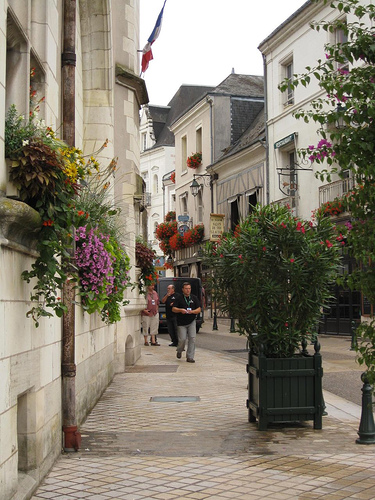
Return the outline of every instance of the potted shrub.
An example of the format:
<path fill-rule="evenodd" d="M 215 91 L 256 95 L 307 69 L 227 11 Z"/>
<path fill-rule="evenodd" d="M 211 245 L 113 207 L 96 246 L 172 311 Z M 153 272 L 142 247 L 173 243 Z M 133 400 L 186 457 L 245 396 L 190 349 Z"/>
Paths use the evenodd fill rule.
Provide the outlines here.
<path fill-rule="evenodd" d="M 340 260 L 339 248 L 342 243 L 342 235 L 337 236 L 329 218 L 320 216 L 309 222 L 295 218 L 287 207 L 273 205 L 262 207 L 258 206 L 246 220 L 239 224 L 234 233 L 224 234 L 218 244 L 208 244 L 205 251 L 205 262 L 213 271 L 213 293 L 221 310 L 237 320 L 236 329 L 239 333 L 247 336 L 249 345 L 249 395 L 248 404 L 250 421 L 257 419 L 259 428 L 264 430 L 270 422 L 303 420 L 314 420 L 314 428 L 321 428 L 322 404 L 321 382 L 322 370 L 318 342 L 313 357 L 307 354 L 306 345 L 315 335 L 322 307 L 330 296 L 331 285 L 336 277 Z M 302 372 L 296 373 L 300 364 Z"/>

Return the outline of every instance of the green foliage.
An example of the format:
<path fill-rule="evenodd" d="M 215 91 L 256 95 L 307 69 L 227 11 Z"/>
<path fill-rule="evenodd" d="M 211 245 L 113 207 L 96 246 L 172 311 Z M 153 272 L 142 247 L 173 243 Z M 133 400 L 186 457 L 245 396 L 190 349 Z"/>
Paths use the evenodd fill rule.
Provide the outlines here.
<path fill-rule="evenodd" d="M 359 325 L 356 331 L 357 343 L 356 349 L 358 354 L 358 361 L 360 365 L 365 365 L 367 370 L 368 377 L 370 384 L 375 385 L 375 366 L 374 362 L 375 356 L 375 320 L 368 323 L 364 322 Z"/>
<path fill-rule="evenodd" d="M 340 258 L 341 237 L 337 237 L 328 217 L 319 217 L 314 224 L 294 217 L 287 207 L 275 206 L 258 207 L 250 216 L 239 225 L 234 234 L 225 234 L 218 244 L 207 244 L 204 261 L 213 271 L 212 287 L 215 299 L 222 311 L 237 319 L 239 333 L 247 335 L 251 348 L 258 352 L 261 345 L 267 357 L 291 357 L 300 346 L 303 339 L 308 339 L 316 333 L 316 325 L 321 313 L 321 309 L 330 296 L 331 285 L 337 275 Z"/>
<path fill-rule="evenodd" d="M 56 139 L 53 131 L 37 118 L 36 107 L 31 113 L 28 121 L 18 115 L 15 106 L 11 106 L 6 118 L 6 155 L 11 159 L 10 178 L 19 190 L 21 199 L 39 212 L 42 222 L 37 248 L 39 255 L 29 270 L 22 272 L 22 279 L 34 285 L 31 297 L 33 305 L 26 315 L 32 317 L 37 327 L 41 317 L 53 316 L 51 310 L 60 318 L 67 309 L 62 292 L 64 284 L 69 279 L 76 283 L 77 293 L 85 310 L 90 313 L 99 312 L 104 322 L 112 323 L 120 320 L 120 307 L 127 303 L 123 298 L 124 290 L 128 285 L 129 258 L 121 244 L 121 236 L 118 230 L 118 211 L 106 197 L 106 191 L 116 166 L 116 160 L 112 161 L 109 166 L 101 171 L 94 157 L 85 160 L 80 150 L 68 147 L 63 141 Z M 94 281 L 88 286 L 83 283 L 83 267 L 73 265 L 76 257 L 75 246 L 77 240 L 74 235 L 77 228 L 88 230 L 95 228 L 103 235 L 106 254 L 110 262 L 105 275 L 106 281 L 101 291 L 95 290 Z M 94 266 L 95 262 L 89 263 L 87 267 Z"/>

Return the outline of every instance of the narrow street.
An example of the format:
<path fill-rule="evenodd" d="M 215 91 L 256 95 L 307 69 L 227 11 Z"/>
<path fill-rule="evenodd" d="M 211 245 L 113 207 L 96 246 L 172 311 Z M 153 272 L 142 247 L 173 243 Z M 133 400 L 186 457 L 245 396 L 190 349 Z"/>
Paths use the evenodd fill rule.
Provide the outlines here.
<path fill-rule="evenodd" d="M 224 325 L 214 334 L 204 329 L 198 336 L 195 364 L 186 363 L 185 356 L 178 360 L 167 335 L 159 335 L 160 347 L 143 347 L 141 358 L 124 373 L 116 376 L 82 426 L 82 449 L 77 453 L 63 453 L 32 499 L 39 500 L 48 498 L 101 500 L 116 499 L 122 500 L 233 499 L 245 500 L 270 498 L 279 500 L 348 499 L 375 500 L 375 468 L 374 447 L 356 444 L 360 416 L 359 407 L 329 392 L 324 393 L 327 410 L 322 430 L 314 430 L 312 422 L 279 425 L 275 424 L 266 431 L 259 431 L 256 423 L 248 423 L 245 359 L 230 351 L 243 348 L 243 340 L 228 332 Z M 328 373 L 340 373 L 353 368 L 353 360 L 346 360 L 346 344 L 339 339 L 333 339 L 341 360 L 330 359 L 325 369 Z M 203 347 L 204 343 L 216 343 L 215 349 Z"/>

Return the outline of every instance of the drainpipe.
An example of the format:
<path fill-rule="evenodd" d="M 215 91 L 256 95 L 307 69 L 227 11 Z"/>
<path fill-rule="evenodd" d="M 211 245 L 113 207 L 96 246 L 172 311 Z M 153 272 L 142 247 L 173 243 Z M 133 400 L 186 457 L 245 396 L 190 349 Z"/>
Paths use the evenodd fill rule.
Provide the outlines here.
<path fill-rule="evenodd" d="M 74 281 L 68 278 L 63 287 L 63 300 L 68 309 L 63 316 L 62 351 L 62 410 L 64 441 L 64 451 L 77 451 L 80 446 L 81 437 L 76 424 L 76 405 L 75 382 L 76 373 L 75 354 L 75 310 L 74 306 L 75 294 Z M 76 63 L 75 44 L 76 20 L 76 0 L 64 0 L 63 9 L 63 43 L 62 66 L 62 108 L 63 130 L 63 140 L 70 146 L 75 146 L 75 67 Z"/>
<path fill-rule="evenodd" d="M 213 100 L 211 96 L 207 96 L 206 98 L 206 102 L 210 105 L 210 145 L 211 153 L 210 164 L 212 165 L 214 161 L 214 146 L 213 125 Z M 211 178 L 210 182 L 211 200 L 211 213 L 213 213 L 214 209 L 213 183 Z"/>
<path fill-rule="evenodd" d="M 267 90 L 267 70 L 266 57 L 263 53 L 264 80 L 264 99 L 265 121 L 265 128 L 266 150 L 266 201 L 266 205 L 268 205 L 270 201 L 270 188 L 269 173 L 270 169 L 269 164 L 269 148 L 268 125 L 267 123 L 268 119 L 268 112 L 267 105 L 268 107 Z"/>

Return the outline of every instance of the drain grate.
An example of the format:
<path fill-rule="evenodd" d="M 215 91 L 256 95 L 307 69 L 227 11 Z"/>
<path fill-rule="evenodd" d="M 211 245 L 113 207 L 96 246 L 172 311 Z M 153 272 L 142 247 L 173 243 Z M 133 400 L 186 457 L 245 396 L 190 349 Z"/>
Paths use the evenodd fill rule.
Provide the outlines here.
<path fill-rule="evenodd" d="M 177 372 L 178 366 L 179 365 L 133 365 L 135 366 L 130 366 L 125 368 L 125 372 L 128 373 L 173 373 Z"/>
<path fill-rule="evenodd" d="M 228 349 L 230 350 L 225 350 L 225 352 L 232 353 L 245 353 L 249 352 L 248 349 Z"/>
<path fill-rule="evenodd" d="M 198 396 L 158 396 L 154 397 L 151 397 L 150 400 L 152 402 L 191 402 L 200 401 L 200 397 Z"/>

